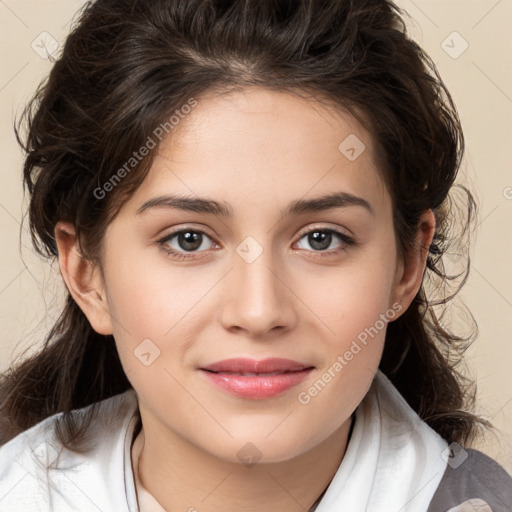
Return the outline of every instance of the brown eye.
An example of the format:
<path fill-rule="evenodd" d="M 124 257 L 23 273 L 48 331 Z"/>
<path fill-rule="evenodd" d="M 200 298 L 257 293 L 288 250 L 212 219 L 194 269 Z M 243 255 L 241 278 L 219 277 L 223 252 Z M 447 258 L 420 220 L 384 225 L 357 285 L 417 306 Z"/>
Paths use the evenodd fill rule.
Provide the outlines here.
<path fill-rule="evenodd" d="M 178 237 L 177 238 L 177 243 L 183 250 L 188 251 L 193 251 L 199 248 L 202 244 L 202 234 L 197 232 L 187 231 L 183 231 L 174 236 Z"/>
<path fill-rule="evenodd" d="M 312 249 L 307 249 L 307 247 L 301 247 L 315 252 L 338 252 L 344 250 L 349 246 L 355 244 L 355 241 L 350 237 L 342 233 L 332 229 L 321 229 L 317 228 L 302 234 L 301 239 L 306 239 L 308 244 Z M 334 247 L 330 247 L 336 242 L 336 238 L 338 241 L 338 245 Z"/>
<path fill-rule="evenodd" d="M 167 235 L 158 241 L 158 244 L 169 254 L 180 259 L 192 258 L 196 257 L 193 253 L 204 252 L 209 248 L 207 241 L 211 239 L 206 233 L 200 230 L 186 229 L 181 229 Z M 214 245 L 213 240 L 211 245 Z"/>

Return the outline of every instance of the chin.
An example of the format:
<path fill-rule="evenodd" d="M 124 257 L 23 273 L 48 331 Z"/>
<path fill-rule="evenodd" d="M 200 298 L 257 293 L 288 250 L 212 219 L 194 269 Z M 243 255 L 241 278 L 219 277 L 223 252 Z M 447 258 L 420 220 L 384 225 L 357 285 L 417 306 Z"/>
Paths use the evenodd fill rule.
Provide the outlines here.
<path fill-rule="evenodd" d="M 256 436 L 250 436 L 244 435 L 234 439 L 230 439 L 229 443 L 223 444 L 216 444 L 207 450 L 214 456 L 228 463 L 242 464 L 249 468 L 255 465 L 278 463 L 287 461 L 299 456 L 310 448 L 314 447 L 315 443 L 311 442 L 311 447 L 306 441 L 303 445 L 288 431 L 285 437 L 281 436 L 276 436 L 271 440 L 265 437 L 267 433 Z"/>

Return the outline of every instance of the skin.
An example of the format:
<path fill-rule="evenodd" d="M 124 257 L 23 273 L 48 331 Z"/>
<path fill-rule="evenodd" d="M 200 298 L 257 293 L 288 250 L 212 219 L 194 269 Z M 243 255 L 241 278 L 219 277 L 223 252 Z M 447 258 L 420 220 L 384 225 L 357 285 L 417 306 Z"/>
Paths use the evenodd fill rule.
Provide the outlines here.
<path fill-rule="evenodd" d="M 379 365 L 385 339 L 385 327 L 306 405 L 297 400 L 299 393 L 308 390 L 366 328 L 373 326 L 383 313 L 401 304 L 395 319 L 406 310 L 420 287 L 428 248 L 434 234 L 435 220 L 430 209 L 420 219 L 416 246 L 403 261 L 396 252 L 391 200 L 378 168 L 373 139 L 350 114 L 288 93 L 255 88 L 200 99 L 198 104 L 164 140 L 147 178 L 123 207 L 104 234 L 100 267 L 80 257 L 72 225 L 59 223 L 56 229 L 61 272 L 71 292 L 97 332 L 114 335 L 125 372 L 137 393 L 143 425 L 139 475 L 144 486 L 166 510 L 231 511 L 307 511 L 331 480 L 346 451 L 351 415 L 366 394 Z M 244 399 L 217 389 L 197 368 L 231 357 L 286 357 L 316 367 L 304 382 L 279 396 L 263 400 Z M 146 201 L 169 193 L 206 197 L 232 207 L 233 218 L 160 207 L 137 211 Z M 281 212 L 294 200 L 315 198 L 335 191 L 346 192 L 367 200 L 374 213 L 356 204 L 281 218 Z M 177 236 L 163 244 L 157 241 L 177 229 L 204 230 L 201 247 L 192 252 L 195 259 L 181 261 L 166 252 L 165 247 L 186 253 Z M 355 245 L 349 245 L 335 235 L 320 249 L 306 234 L 317 229 L 334 229 L 355 239 Z M 348 160 L 337 147 L 350 134 L 355 134 L 367 147 L 355 161 Z M 133 353 L 146 338 L 160 349 L 160 355 L 147 367 Z M 255 240 L 263 252 L 250 264 L 235 251 L 248 235 Z M 242 464 L 236 454 L 248 442 L 257 447 L 261 458 L 251 467 Z"/>

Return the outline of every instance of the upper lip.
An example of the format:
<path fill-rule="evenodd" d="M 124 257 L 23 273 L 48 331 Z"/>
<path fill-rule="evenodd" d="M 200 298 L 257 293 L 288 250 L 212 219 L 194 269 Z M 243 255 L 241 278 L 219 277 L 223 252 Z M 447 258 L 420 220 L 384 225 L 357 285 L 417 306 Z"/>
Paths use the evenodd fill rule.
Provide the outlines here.
<path fill-rule="evenodd" d="M 260 373 L 283 372 L 301 371 L 312 366 L 294 360 L 281 358 L 270 358 L 261 360 L 257 360 L 246 358 L 234 358 L 216 362 L 207 366 L 201 367 L 201 369 L 216 372 L 237 372 Z"/>

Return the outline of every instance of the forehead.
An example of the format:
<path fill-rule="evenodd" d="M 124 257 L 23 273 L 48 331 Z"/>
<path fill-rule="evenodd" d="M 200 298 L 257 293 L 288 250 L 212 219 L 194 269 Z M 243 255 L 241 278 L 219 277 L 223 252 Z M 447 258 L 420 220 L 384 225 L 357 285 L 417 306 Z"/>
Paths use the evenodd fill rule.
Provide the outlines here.
<path fill-rule="evenodd" d="M 269 204 L 287 204 L 289 199 L 338 191 L 365 197 L 370 201 L 385 207 L 389 199 L 376 159 L 373 138 L 350 113 L 314 99 L 305 99 L 289 92 L 280 92 L 256 87 L 220 95 L 206 95 L 197 99 L 197 106 L 182 116 L 162 142 L 147 177 L 132 199 L 134 205 L 149 196 L 171 192 L 194 196 L 208 195 L 233 204 L 242 201 L 261 205 L 268 200 Z"/>

